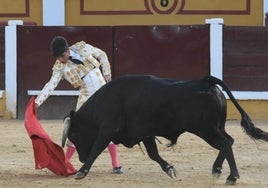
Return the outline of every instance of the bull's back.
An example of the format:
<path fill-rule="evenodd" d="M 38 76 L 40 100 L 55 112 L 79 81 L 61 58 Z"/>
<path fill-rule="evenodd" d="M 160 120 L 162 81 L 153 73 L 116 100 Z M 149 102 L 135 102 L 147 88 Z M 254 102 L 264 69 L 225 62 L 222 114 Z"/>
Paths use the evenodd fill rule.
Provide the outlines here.
<path fill-rule="evenodd" d="M 223 105 L 225 100 L 223 95 L 217 88 L 216 86 L 211 86 L 203 80 L 185 81 L 180 81 L 162 78 L 146 75 L 132 75 L 119 78 L 110 83 L 105 86 L 108 96 L 102 100 L 106 100 L 105 104 L 109 104 L 114 107 L 112 109 L 114 116 L 121 117 L 120 121 L 127 127 L 127 131 L 131 134 L 137 135 L 142 134 L 149 134 L 161 133 L 166 134 L 167 131 L 177 131 L 180 129 L 188 131 L 194 129 L 204 122 L 209 121 L 208 117 L 212 117 L 216 120 L 225 108 Z"/>

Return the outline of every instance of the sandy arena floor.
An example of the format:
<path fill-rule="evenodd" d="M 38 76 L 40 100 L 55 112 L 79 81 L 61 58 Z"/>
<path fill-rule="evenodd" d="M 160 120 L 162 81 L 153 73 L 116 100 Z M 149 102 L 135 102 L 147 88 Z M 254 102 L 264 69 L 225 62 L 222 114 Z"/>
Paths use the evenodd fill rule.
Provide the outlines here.
<path fill-rule="evenodd" d="M 0 136 L 0 187 L 24 188 L 25 187 L 29 188 L 46 187 L 50 188 L 55 187 L 59 188 L 78 187 L 89 187 L 94 188 L 99 187 L 103 188 L 107 187 L 112 188 L 144 188 L 182 187 L 193 188 L 203 188 L 226 187 L 225 180 L 229 173 L 229 168 L 225 162 L 222 176 L 218 179 L 211 177 L 211 167 L 215 159 L 218 152 L 196 136 L 187 133 L 181 136 L 177 145 L 172 148 L 166 148 L 165 144 L 169 142 L 161 138 L 162 144 L 158 144 L 161 156 L 176 167 L 177 173 L 177 177 L 174 179 L 169 178 L 154 161 L 150 160 L 147 155 L 144 155 L 138 146 L 130 149 L 119 144 L 119 152 L 121 164 L 124 169 L 124 174 L 118 175 L 111 173 L 111 167 L 109 155 L 106 149 L 96 161 L 87 177 L 81 180 L 76 180 L 72 177 L 63 177 L 57 176 L 46 169 L 38 170 L 34 169 L 34 161 L 31 141 L 24 127 L 24 121 L 18 120 L 0 120 L 1 131 Z M 257 188 L 268 187 L 268 143 L 260 142 L 255 142 L 245 135 L 240 126 L 238 121 L 227 121 L 227 132 L 236 140 L 233 149 L 240 174 L 240 178 L 235 186 L 237 188 Z M 41 121 L 41 124 L 56 143 L 60 144 L 62 127 L 62 121 L 51 120 L 49 121 Z M 268 121 L 255 121 L 256 125 L 264 130 L 268 131 Z M 81 164 L 76 153 L 72 161 L 75 167 L 80 168 Z"/>

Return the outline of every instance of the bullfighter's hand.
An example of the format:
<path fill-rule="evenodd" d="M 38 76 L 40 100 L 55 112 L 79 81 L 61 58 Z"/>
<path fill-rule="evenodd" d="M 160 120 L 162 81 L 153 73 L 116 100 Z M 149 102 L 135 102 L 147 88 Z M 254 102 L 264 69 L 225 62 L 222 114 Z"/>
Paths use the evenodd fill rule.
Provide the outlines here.
<path fill-rule="evenodd" d="M 104 75 L 104 78 L 106 82 L 110 82 L 111 80 L 111 75 L 110 74 L 108 75 Z"/>

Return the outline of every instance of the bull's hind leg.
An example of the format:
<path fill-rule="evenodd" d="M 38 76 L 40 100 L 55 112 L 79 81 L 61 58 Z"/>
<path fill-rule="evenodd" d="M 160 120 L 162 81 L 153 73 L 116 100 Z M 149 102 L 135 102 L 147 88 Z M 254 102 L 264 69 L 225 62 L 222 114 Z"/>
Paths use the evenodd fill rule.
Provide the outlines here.
<path fill-rule="evenodd" d="M 230 174 L 227 179 L 226 182 L 226 184 L 235 184 L 236 181 L 239 177 L 239 175 L 233 153 L 232 148 L 233 139 L 226 133 L 219 130 L 216 130 L 216 131 L 204 134 L 206 135 L 210 135 L 209 137 L 205 136 L 202 136 L 210 145 L 220 150 L 220 152 L 216 159 L 216 160 L 214 163 L 215 166 L 220 167 L 221 167 L 224 160 L 224 158 L 226 158 L 230 168 Z M 216 162 L 216 166 L 215 164 Z"/>
<path fill-rule="evenodd" d="M 151 137 L 144 140 L 143 141 L 144 145 L 145 145 L 147 152 L 150 158 L 158 163 L 161 167 L 164 172 L 165 172 L 172 178 L 176 177 L 176 172 L 175 168 L 160 157 L 155 140 L 155 137 Z"/>
<path fill-rule="evenodd" d="M 213 165 L 212 170 L 212 175 L 218 177 L 221 175 L 222 171 L 222 165 L 226 157 L 225 153 L 220 150 L 218 155 Z M 230 136 L 223 130 L 223 132 L 225 136 L 229 141 L 232 146 L 234 142 L 234 139 Z"/>
<path fill-rule="evenodd" d="M 221 175 L 222 171 L 222 165 L 225 159 L 225 153 L 224 153 L 221 151 L 219 151 L 219 153 L 213 165 L 212 170 L 212 175 L 216 177 L 219 177 Z"/>
<path fill-rule="evenodd" d="M 226 181 L 226 184 L 232 185 L 235 184 L 236 180 L 239 179 L 239 175 L 236 164 L 233 153 L 231 146 L 227 146 L 229 147 L 223 148 L 223 150 L 226 154 L 226 158 L 229 165 L 230 169 L 231 172 Z"/>

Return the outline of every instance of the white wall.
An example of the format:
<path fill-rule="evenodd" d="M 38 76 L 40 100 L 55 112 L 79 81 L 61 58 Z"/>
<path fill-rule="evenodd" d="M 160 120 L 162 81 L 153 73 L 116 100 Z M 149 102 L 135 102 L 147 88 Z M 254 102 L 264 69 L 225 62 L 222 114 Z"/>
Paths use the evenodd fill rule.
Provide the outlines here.
<path fill-rule="evenodd" d="M 22 25 L 24 21 L 18 20 L 11 20 L 9 21 L 8 22 L 8 26 L 5 27 L 5 76 L 5 80 L 6 100 L 6 109 L 12 113 L 12 118 L 16 118 L 17 112 L 17 60 L 17 25 Z"/>

